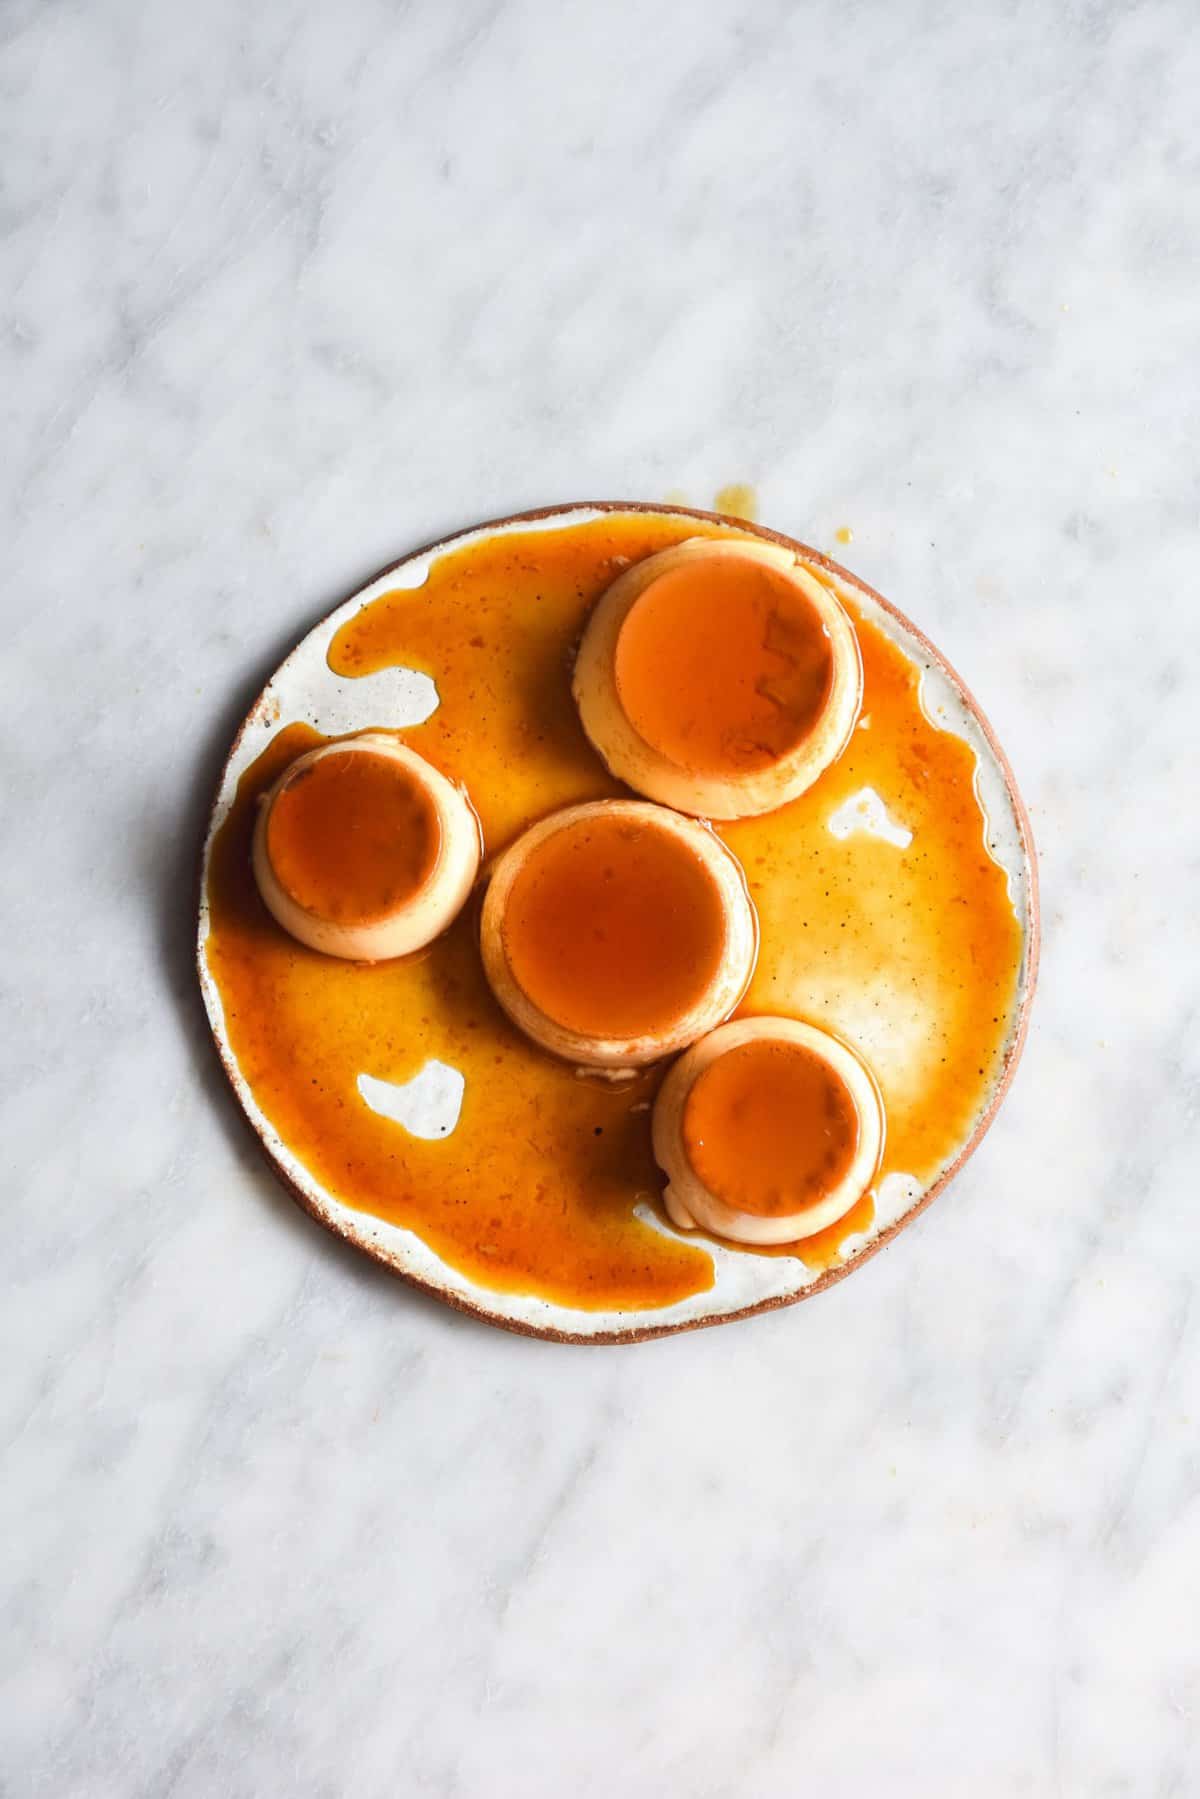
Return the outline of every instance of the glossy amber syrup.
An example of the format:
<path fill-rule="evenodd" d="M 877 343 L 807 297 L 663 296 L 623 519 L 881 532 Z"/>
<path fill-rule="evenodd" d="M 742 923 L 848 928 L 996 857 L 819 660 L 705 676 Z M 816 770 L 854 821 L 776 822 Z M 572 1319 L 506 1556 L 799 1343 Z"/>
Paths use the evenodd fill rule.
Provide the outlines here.
<path fill-rule="evenodd" d="M 426 789 L 403 764 L 391 757 L 350 750 L 319 757 L 286 781 L 272 805 L 266 831 L 267 858 L 281 886 L 299 906 L 321 918 L 347 924 L 365 923 L 384 917 L 411 900 L 430 877 L 438 857 L 442 835 L 437 810 Z"/>
<path fill-rule="evenodd" d="M 829 1193 L 847 1174 L 859 1142 L 859 1117 L 852 1094 L 833 1068 L 803 1045 L 759 1039 L 741 1044 L 712 1062 L 693 1083 L 684 1108 L 683 1139 L 689 1163 L 707 1190 L 734 1210 L 763 1218 L 797 1214 Z"/>
<path fill-rule="evenodd" d="M 265 913 L 249 870 L 255 800 L 317 734 L 291 724 L 242 777 L 235 805 L 213 844 L 207 960 L 223 1001 L 230 1045 L 263 1112 L 315 1178 L 347 1204 L 410 1227 L 477 1282 L 587 1307 L 658 1307 L 712 1285 L 704 1238 L 673 1239 L 633 1216 L 637 1201 L 657 1201 L 663 1181 L 651 1158 L 648 1108 L 662 1073 L 653 1069 L 622 1085 L 584 1079 L 527 1043 L 491 999 L 479 960 L 475 906 L 420 957 L 363 968 L 321 956 L 290 940 Z M 720 829 L 742 861 L 763 924 L 758 969 L 741 1011 L 792 1014 L 843 1034 L 874 1068 L 888 1111 L 883 1169 L 931 1175 L 960 1147 L 991 1086 L 1015 1004 L 1021 940 L 1002 871 L 986 852 L 970 748 L 926 719 L 916 699 L 919 670 L 875 627 L 858 620 L 866 686 L 862 727 L 815 788 L 780 812 Z M 391 593 L 363 608 L 337 635 L 329 659 L 339 675 L 364 675 L 395 663 L 425 670 L 438 684 L 440 708 L 403 740 L 469 789 L 493 855 L 536 819 L 561 806 L 622 793 L 584 739 L 570 694 L 571 658 L 590 604 L 630 561 L 719 526 L 641 514 L 613 514 L 580 526 L 503 534 L 436 559 L 424 587 Z M 405 1082 L 437 1056 L 466 1074 L 463 1114 L 452 1136 L 427 1144 L 368 1110 L 355 1089 L 358 1072 Z M 869 784 L 915 836 L 907 852 L 867 835 L 835 838 L 826 821 L 843 800 Z M 817 1269 L 836 1262 L 845 1237 L 870 1226 L 870 1194 L 842 1222 L 791 1250 Z"/>
<path fill-rule="evenodd" d="M 757 562 L 742 559 L 688 562 L 653 581 L 633 605 L 618 635 L 614 673 L 622 708 L 640 737 L 678 767 L 711 775 L 740 774 L 770 766 L 804 741 L 826 707 L 833 680 L 833 647 L 816 607 L 783 573 Z"/>
<path fill-rule="evenodd" d="M 711 873 L 686 842 L 640 818 L 598 813 L 574 821 L 534 848 L 512 884 L 500 932 L 509 972 L 533 1005 L 563 1028 L 598 1039 L 626 1039 L 666 1031 L 701 1001 L 720 971 L 726 936 L 720 891 Z"/>
<path fill-rule="evenodd" d="M 744 483 L 732 483 L 724 486 L 716 493 L 713 510 L 725 515 L 754 522 L 758 517 L 758 493 L 752 485 Z"/>

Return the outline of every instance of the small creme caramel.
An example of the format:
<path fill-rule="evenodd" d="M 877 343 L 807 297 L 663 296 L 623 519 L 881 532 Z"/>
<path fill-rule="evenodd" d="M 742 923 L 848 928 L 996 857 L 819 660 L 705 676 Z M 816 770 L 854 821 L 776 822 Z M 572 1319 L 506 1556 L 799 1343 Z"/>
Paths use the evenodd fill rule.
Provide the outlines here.
<path fill-rule="evenodd" d="M 712 831 L 688 818 L 644 802 L 606 800 L 565 809 L 526 831 L 499 860 L 487 892 L 480 925 L 484 968 L 497 999 L 516 1025 L 541 1046 L 576 1064 L 610 1069 L 640 1066 L 676 1052 L 721 1022 L 734 1009 L 750 980 L 757 952 L 757 921 L 739 863 Z"/>
<path fill-rule="evenodd" d="M 861 657 L 853 626 L 837 598 L 781 545 L 700 537 L 634 563 L 601 597 L 588 621 L 576 660 L 573 689 L 584 730 L 612 773 L 657 802 L 700 816 L 729 819 L 772 811 L 806 790 L 844 749 L 859 713 L 862 689 Z"/>
<path fill-rule="evenodd" d="M 310 948 L 332 956 L 370 962 L 394 959 L 422 948 L 450 925 L 468 896 L 478 871 L 481 849 L 478 821 L 463 792 L 421 757 L 386 734 L 370 732 L 318 748 L 292 762 L 262 802 L 256 823 L 252 854 L 254 874 L 263 901 L 281 927 Z"/>
<path fill-rule="evenodd" d="M 879 1092 L 869 1071 L 842 1041 L 797 1020 L 759 1016 L 726 1024 L 695 1044 L 671 1069 L 660 1091 L 653 1116 L 654 1154 L 668 1178 L 664 1200 L 670 1220 L 683 1230 L 699 1227 L 735 1243 L 766 1246 L 802 1240 L 837 1222 L 858 1202 L 876 1174 L 883 1146 L 884 1116 Z"/>

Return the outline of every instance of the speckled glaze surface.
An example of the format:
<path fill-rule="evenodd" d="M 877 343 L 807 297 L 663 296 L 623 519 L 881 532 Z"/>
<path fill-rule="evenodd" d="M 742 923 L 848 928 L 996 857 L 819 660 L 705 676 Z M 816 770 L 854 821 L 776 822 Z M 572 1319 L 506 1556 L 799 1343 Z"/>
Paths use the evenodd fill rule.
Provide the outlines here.
<path fill-rule="evenodd" d="M 879 1184 L 872 1227 L 846 1241 L 841 1263 L 818 1272 L 794 1257 L 764 1257 L 711 1245 L 716 1277 L 710 1290 L 653 1310 L 581 1310 L 529 1295 L 492 1291 L 448 1264 L 414 1233 L 346 1205 L 320 1184 L 280 1137 L 259 1107 L 228 1040 L 220 996 L 203 954 L 208 928 L 205 880 L 213 838 L 228 811 L 239 778 L 279 729 L 301 720 L 328 734 L 383 725 L 416 724 L 437 702 L 427 677 L 399 668 L 352 680 L 333 675 L 327 662 L 328 646 L 339 627 L 369 601 L 395 587 L 418 587 L 439 553 L 533 526 L 563 530 L 607 512 L 637 511 L 714 520 L 718 515 L 640 502 L 606 501 L 538 509 L 482 524 L 403 556 L 349 597 L 306 635 L 273 675 L 239 729 L 224 769 L 205 840 L 200 899 L 197 964 L 204 1000 L 222 1062 L 241 1107 L 272 1165 L 301 1205 L 319 1222 L 398 1274 L 450 1304 L 508 1329 L 561 1342 L 620 1344 L 733 1321 L 811 1296 L 852 1271 L 887 1242 L 940 1193 L 983 1137 L 1013 1076 L 1021 1051 L 1036 979 L 1039 939 L 1036 866 L 1027 816 L 1004 754 L 969 692 L 939 652 L 908 619 L 844 568 L 811 547 L 769 529 L 730 519 L 730 527 L 792 548 L 840 593 L 884 629 L 924 671 L 920 691 L 923 710 L 942 728 L 961 735 L 976 752 L 976 786 L 993 855 L 1004 869 L 1025 940 L 1017 1002 L 1001 1065 L 971 1128 L 932 1180 L 923 1183 L 893 1174 Z"/>

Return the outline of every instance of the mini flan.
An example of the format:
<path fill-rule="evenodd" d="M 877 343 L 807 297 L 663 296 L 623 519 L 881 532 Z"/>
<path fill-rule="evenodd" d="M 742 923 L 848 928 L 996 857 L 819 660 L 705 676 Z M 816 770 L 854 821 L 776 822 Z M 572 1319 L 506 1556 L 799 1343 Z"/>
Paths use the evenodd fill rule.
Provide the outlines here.
<path fill-rule="evenodd" d="M 878 1089 L 868 1069 L 841 1040 L 797 1020 L 759 1016 L 726 1024 L 695 1044 L 671 1069 L 657 1097 L 653 1119 L 653 1153 L 668 1179 L 664 1201 L 670 1220 L 682 1229 L 701 1228 L 735 1243 L 765 1246 L 800 1241 L 837 1222 L 851 1209 L 873 1180 L 883 1147 L 884 1113 Z"/>
<path fill-rule="evenodd" d="M 862 663 L 854 628 L 836 596 L 782 547 L 760 541 L 691 539 L 633 564 L 602 594 L 587 623 L 576 661 L 572 688 L 585 732 L 611 772 L 641 794 L 694 816 L 728 819 L 770 812 L 807 789 L 843 751 L 857 718 L 862 696 Z"/>
<path fill-rule="evenodd" d="M 610 1069 L 632 1068 L 674 1053 L 719 1024 L 737 1005 L 753 972 L 758 940 L 756 917 L 739 863 L 712 831 L 690 819 L 646 802 L 606 800 L 561 810 L 525 832 L 501 857 L 490 880 L 481 917 L 481 944 L 485 973 L 500 1004 L 515 1024 L 542 1047 L 578 1065 Z"/>
<path fill-rule="evenodd" d="M 262 899 L 279 925 L 304 945 L 328 955 L 366 962 L 390 960 L 423 948 L 446 929 L 464 904 L 478 872 L 481 850 L 478 821 L 464 793 L 418 754 L 384 733 L 369 732 L 317 748 L 292 762 L 264 799 L 256 821 L 252 853 L 254 875 Z"/>

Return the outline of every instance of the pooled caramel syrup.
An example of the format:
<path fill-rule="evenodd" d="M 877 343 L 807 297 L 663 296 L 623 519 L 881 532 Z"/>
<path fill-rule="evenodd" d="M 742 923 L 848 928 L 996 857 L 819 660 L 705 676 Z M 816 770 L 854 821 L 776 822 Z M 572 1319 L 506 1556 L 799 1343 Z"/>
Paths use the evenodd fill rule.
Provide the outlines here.
<path fill-rule="evenodd" d="M 859 1117 L 854 1099 L 842 1078 L 822 1059 L 798 1043 L 751 1040 L 718 1057 L 694 1082 L 683 1110 L 683 1137 L 688 1161 L 705 1188 L 733 1210 L 760 1217 L 791 1216 L 818 1202 L 846 1176 L 859 1142 Z"/>
<path fill-rule="evenodd" d="M 827 703 L 834 675 L 833 646 L 815 604 L 779 570 L 742 558 L 685 564 L 654 580 L 633 605 L 620 630 L 615 651 L 615 679 L 623 710 L 641 738 L 679 768 L 711 775 L 743 774 L 770 766 L 799 746 L 811 733 Z"/>
<path fill-rule="evenodd" d="M 633 1216 L 638 1201 L 657 1203 L 663 1182 L 650 1153 L 649 1108 L 662 1072 L 654 1069 L 621 1086 L 584 1079 L 527 1043 L 494 1003 L 481 970 L 474 905 L 427 952 L 403 961 L 363 967 L 315 954 L 285 935 L 262 907 L 249 864 L 256 801 L 294 756 L 322 740 L 308 726 L 284 727 L 243 778 L 210 857 L 208 964 L 222 998 L 229 1043 L 261 1109 L 316 1179 L 346 1204 L 414 1229 L 440 1256 L 481 1284 L 587 1308 L 658 1308 L 710 1287 L 714 1271 L 702 1237 L 682 1242 Z M 987 853 L 970 746 L 931 724 L 917 703 L 919 668 L 852 608 L 865 663 L 863 717 L 845 753 L 809 792 L 777 813 L 720 827 L 743 864 L 762 927 L 758 969 L 740 1012 L 793 1014 L 844 1036 L 873 1068 L 886 1104 L 887 1140 L 881 1169 L 930 1178 L 962 1144 L 993 1083 L 1015 1006 L 1022 937 L 1002 870 Z M 553 808 L 622 793 L 585 741 L 569 691 L 572 655 L 590 604 L 630 561 L 720 526 L 653 515 L 610 514 L 588 524 L 499 535 L 437 558 L 423 587 L 390 593 L 366 606 L 336 635 L 329 662 L 350 677 L 401 664 L 430 673 L 441 697 L 437 712 L 402 739 L 469 790 L 492 855 Z M 467 1077 L 461 1117 L 451 1136 L 427 1143 L 369 1110 L 356 1091 L 358 1073 L 404 1083 L 436 1056 Z M 906 851 L 865 833 L 835 837 L 828 817 L 866 786 L 914 836 Z M 818 1268 L 837 1262 L 841 1244 L 872 1222 L 870 1193 L 836 1226 L 785 1251 Z"/>
<path fill-rule="evenodd" d="M 667 1031 L 701 1001 L 720 971 L 726 936 L 721 895 L 712 874 L 685 841 L 646 822 L 617 814 L 596 814 L 575 821 L 536 846 L 514 880 L 500 932 L 511 975 L 534 1006 L 563 1028 L 598 1039 L 633 1038 Z"/>
<path fill-rule="evenodd" d="M 267 855 L 278 882 L 297 904 L 321 918 L 347 924 L 367 923 L 388 915 L 413 897 L 429 878 L 437 861 L 442 835 L 436 807 L 422 784 L 394 757 L 350 750 L 321 757 L 284 784 L 272 805 L 266 832 Z"/>

